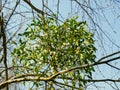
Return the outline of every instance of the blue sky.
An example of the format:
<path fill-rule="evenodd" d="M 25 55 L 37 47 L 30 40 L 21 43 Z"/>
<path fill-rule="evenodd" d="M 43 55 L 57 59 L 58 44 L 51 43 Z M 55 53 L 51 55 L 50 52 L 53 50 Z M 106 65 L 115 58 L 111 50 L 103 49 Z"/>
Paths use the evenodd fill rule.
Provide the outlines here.
<path fill-rule="evenodd" d="M 101 10 L 100 12 L 99 10 L 99 13 L 96 9 L 96 12 L 98 12 L 98 17 L 99 17 L 101 21 L 97 20 L 99 21 L 97 22 L 100 26 L 104 32 L 112 41 L 112 42 L 109 40 L 108 39 L 101 31 L 99 32 L 100 36 L 100 38 L 96 33 L 96 46 L 98 50 L 96 54 L 97 55 L 97 59 L 99 59 L 99 58 L 111 53 L 115 52 L 119 50 L 119 47 L 116 46 L 117 45 L 119 46 L 120 44 L 120 29 L 119 31 L 120 25 L 120 18 L 116 16 L 120 15 L 119 14 L 120 10 L 117 8 L 116 7 L 114 3 L 113 5 L 113 2 L 108 0 L 108 2 L 106 1 L 108 3 L 103 2 L 104 0 L 103 1 L 101 0 L 101 5 L 104 7 L 106 7 L 104 11 L 103 9 L 104 15 Z M 94 74 L 94 78 L 97 79 L 109 78 L 113 78 L 117 79 L 118 78 L 120 73 L 114 69 L 113 69 L 110 67 L 106 65 L 103 65 L 99 66 L 94 68 L 96 68 L 96 72 Z M 59 0 L 61 1 L 60 6 L 61 6 L 60 8 L 60 12 L 64 18 L 68 18 L 73 15 L 69 15 L 70 12 L 71 14 L 71 2 L 70 4 L 69 0 Z M 113 90 L 113 88 L 109 85 L 106 83 L 96 83 L 96 86 L 100 86 L 101 87 L 100 90 Z M 98 89 L 94 86 L 95 87 L 90 86 L 87 90 L 95 90 Z M 75 12 L 77 13 L 72 16 L 74 16 L 78 15 L 80 18 L 82 12 L 80 13 Z M 73 8 L 72 12 L 74 13 L 75 7 L 78 7 L 73 4 Z M 119 66 L 119 63 L 117 62 L 113 63 L 112 61 L 112 64 L 118 63 L 115 65 Z M 104 50 L 102 44 L 102 42 L 104 46 Z M 112 44 L 115 43 L 116 45 Z M 105 21 L 107 20 L 108 22 Z M 77 12 L 77 9 L 76 10 Z M 101 39 L 103 40 L 100 40 Z"/>
<path fill-rule="evenodd" d="M 119 34 L 120 36 L 120 29 L 119 31 L 120 26 L 119 23 L 120 25 L 119 19 L 120 21 L 119 13 L 119 9 L 114 7 L 116 5 L 112 3 L 112 2 L 108 0 L 108 3 L 107 1 L 105 2 L 101 0 L 101 4 L 98 5 L 101 5 L 106 8 L 103 10 L 105 17 L 103 15 L 102 11 L 99 11 L 99 13 L 96 9 L 96 12 L 99 14 L 95 14 L 100 18 L 100 22 L 99 19 L 97 21 L 99 22 L 97 22 L 105 33 L 115 44 L 120 45 L 120 39 Z M 100 30 L 99 32 L 100 36 L 99 37 L 96 33 L 95 39 L 96 37 L 96 46 L 98 50 L 96 54 L 97 55 L 97 59 L 99 59 L 101 57 L 111 53 L 115 52 L 119 50 L 119 48 L 117 47 L 112 43 L 108 39 Z M 79 8 L 78 8 L 77 7 L 74 2 L 72 5 L 73 10 L 71 12 L 71 5 L 70 0 L 60 0 L 60 13 L 64 19 L 69 18 L 72 16 L 74 16 L 78 15 L 80 18 L 82 13 L 83 14 L 85 13 L 81 12 L 78 13 L 77 10 L 79 11 Z M 120 75 L 114 75 L 118 72 L 106 65 L 100 65 L 102 66 L 94 67 L 96 68 L 96 72 L 94 74 L 95 79 L 100 79 L 106 77 L 106 78 L 110 78 L 114 76 L 116 77 Z M 113 90 L 113 88 L 109 85 L 105 83 L 97 83 L 96 86 L 100 86 L 101 87 L 100 90 Z M 54 0 L 49 1 L 49 4 L 48 4 L 51 9 L 51 10 L 56 11 L 56 1 Z M 42 9 L 42 5 L 40 1 L 38 0 L 36 0 L 36 2 L 33 0 L 31 0 L 34 5 L 41 9 Z M 86 90 L 96 90 L 97 88 L 95 86 L 91 86 Z M 98 69 L 98 67 L 101 71 L 101 73 Z M 116 10 L 114 13 L 114 9 Z M 96 8 L 96 6 L 93 7 Z M 87 18 L 86 21 L 88 20 L 89 21 Z M 108 20 L 108 22 L 105 21 Z M 69 13 L 74 13 L 72 14 Z M 99 8 L 98 6 L 97 8 Z M 75 8 L 77 8 L 77 9 L 75 9 Z M 103 42 L 103 46 L 102 45 Z M 102 47 L 104 46 L 104 48 Z M 100 40 L 101 39 L 103 40 Z"/>
<path fill-rule="evenodd" d="M 99 2 L 99 5 L 101 5 L 106 8 L 103 11 L 106 18 L 106 21 L 105 19 L 102 13 L 102 11 L 99 11 L 99 13 L 96 9 L 97 14 L 100 19 L 101 20 L 97 19 L 98 23 L 102 29 L 113 42 L 119 46 L 120 44 L 120 29 L 119 31 L 120 25 L 120 11 L 117 7 L 116 9 L 115 3 L 114 5 L 111 0 L 101 0 L 97 1 Z M 96 53 L 98 60 L 101 57 L 111 53 L 115 52 L 119 50 L 119 47 L 116 46 L 112 43 L 108 39 L 100 30 L 99 32 L 100 36 L 99 36 L 96 34 L 95 34 L 96 44 L 95 44 L 98 50 Z M 78 12 L 80 8 L 78 8 L 73 2 L 72 7 L 71 6 L 70 0 L 60 0 L 60 8 L 59 8 L 61 16 L 59 17 L 61 18 L 62 20 L 61 15 L 64 19 L 69 18 L 77 15 L 81 18 L 78 20 L 82 20 L 81 15 L 86 13 L 81 12 L 81 10 L 78 14 L 77 10 Z M 98 67 L 94 67 L 96 68 L 96 73 L 95 71 L 94 76 L 96 79 L 100 79 L 103 78 L 104 75 L 106 78 L 110 78 L 114 76 L 115 78 L 118 77 L 119 77 L 119 72 L 105 65 L 98 66 L 100 67 L 101 73 L 98 69 Z M 110 85 L 103 83 L 99 83 L 95 85 L 101 86 L 100 90 L 113 90 L 113 89 Z M 49 6 L 51 10 L 56 11 L 56 0 L 49 0 Z M 42 5 L 41 1 L 43 0 L 31 0 L 34 5 L 39 8 L 42 9 Z M 21 8 L 21 11 L 25 11 L 29 9 L 26 8 L 31 8 L 26 5 L 28 4 L 24 4 L 24 7 Z M 98 90 L 94 87 L 90 86 L 87 90 Z M 91 23 L 87 17 L 85 17 L 88 22 L 88 23 L 91 27 L 90 28 L 92 29 Z M 106 22 L 107 19 L 110 22 L 108 23 Z M 119 63 L 117 62 L 116 61 L 117 65 L 119 66 Z M 27 13 L 28 17 L 30 17 L 29 13 L 28 15 Z M 20 19 L 16 17 L 18 16 L 15 17 L 18 19 Z M 23 2 L 24 1 L 20 2 L 23 3 Z M 101 3 L 100 3 L 99 1 L 101 1 Z M 96 6 L 93 7 L 96 8 Z M 102 2 L 105 1 L 107 2 Z M 72 11 L 71 8 L 73 9 Z M 94 17 L 96 20 L 95 16 Z M 28 21 L 27 23 L 29 23 Z M 96 33 L 96 31 L 94 32 Z M 102 45 L 103 42 L 103 46 Z M 104 46 L 104 48 L 102 47 Z M 114 64 L 116 63 L 112 63 Z M 98 6 L 97 7 L 98 9 Z M 19 11 L 19 8 L 18 9 Z M 71 13 L 73 14 L 70 14 Z"/>

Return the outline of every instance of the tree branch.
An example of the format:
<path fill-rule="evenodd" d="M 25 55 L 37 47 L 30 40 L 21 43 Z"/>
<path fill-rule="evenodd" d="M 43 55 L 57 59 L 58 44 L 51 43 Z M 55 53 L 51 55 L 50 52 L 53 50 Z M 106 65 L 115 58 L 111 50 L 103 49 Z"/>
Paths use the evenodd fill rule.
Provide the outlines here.
<path fill-rule="evenodd" d="M 6 37 L 4 25 L 3 13 L 0 17 L 0 21 L 1 29 L 2 38 L 3 44 L 2 42 L 3 50 L 3 56 L 5 69 L 5 77 L 6 77 L 5 79 L 7 82 L 8 78 L 8 71 L 7 66 L 8 68 L 7 63 L 7 48 Z M 9 90 L 8 84 L 6 90 Z"/>
<path fill-rule="evenodd" d="M 24 78 L 26 77 L 23 78 L 11 79 L 7 81 L 0 83 L 0 89 L 4 89 L 3 88 L 7 86 L 5 85 L 7 85 L 18 82 L 27 81 L 54 81 L 50 79 L 52 78 Z M 83 81 L 94 82 L 120 82 L 120 79 L 116 80 L 110 79 L 105 79 L 95 80 L 91 79 L 93 80 L 86 79 L 82 79 L 79 81 Z"/>
<path fill-rule="evenodd" d="M 53 81 L 54 83 L 65 86 L 72 88 L 79 90 L 80 90 L 80 88 L 73 86 L 66 84 L 56 81 Z"/>
<path fill-rule="evenodd" d="M 112 56 L 120 53 L 120 51 L 116 52 L 115 52 L 111 54 L 105 56 L 99 59 L 98 62 L 102 61 L 104 59 L 108 58 Z"/>
<path fill-rule="evenodd" d="M 107 65 L 118 70 L 120 70 L 120 68 L 119 68 L 108 63 L 107 64 Z"/>
<path fill-rule="evenodd" d="M 45 13 L 41 10 L 37 8 L 28 0 L 22 0 L 25 2 L 33 9 L 37 12 L 41 14 L 42 15 Z"/>
<path fill-rule="evenodd" d="M 1 83 L 0 84 L 0 90 L 4 88 L 8 85 L 13 83 L 25 81 L 48 81 L 50 79 L 48 78 L 19 78 L 17 79 L 12 79 L 5 81 Z"/>
<path fill-rule="evenodd" d="M 20 0 L 18 0 L 16 3 L 16 4 L 9 17 L 4 28 L 5 30 L 9 22 L 15 11 L 17 7 L 20 2 Z"/>
<path fill-rule="evenodd" d="M 100 62 L 96 62 L 92 64 L 83 65 L 81 66 L 75 67 L 61 71 L 49 77 L 40 77 L 40 74 L 29 74 L 17 76 L 12 79 L 6 81 L 2 83 L 0 83 L 0 89 L 5 87 L 7 85 L 15 82 L 28 81 L 52 81 L 53 80 L 58 76 L 62 74 L 64 74 L 71 71 L 81 69 L 83 69 L 87 67 L 99 65 L 108 63 L 109 62 L 119 59 L 120 59 L 120 56 L 104 61 Z M 120 82 L 120 80 L 105 79 L 100 79 L 102 80 L 86 80 L 84 81 L 93 82 L 102 82 L 107 81 L 116 82 Z M 26 78 L 29 76 L 37 76 L 37 78 Z M 82 82 L 82 79 L 81 80 Z"/>

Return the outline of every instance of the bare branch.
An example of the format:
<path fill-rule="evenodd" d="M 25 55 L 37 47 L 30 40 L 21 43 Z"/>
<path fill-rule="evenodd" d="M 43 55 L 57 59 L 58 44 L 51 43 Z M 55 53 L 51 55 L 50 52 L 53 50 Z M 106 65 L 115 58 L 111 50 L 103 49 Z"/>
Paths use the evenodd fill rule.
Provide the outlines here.
<path fill-rule="evenodd" d="M 115 52 L 111 54 L 105 56 L 101 58 L 96 62 L 98 62 L 102 61 L 104 59 L 108 58 L 112 56 L 120 53 L 120 51 L 116 52 Z"/>
<path fill-rule="evenodd" d="M 92 22 L 94 26 L 101 30 L 102 32 L 108 39 L 110 41 L 116 46 L 120 48 L 120 46 L 113 42 L 111 39 L 102 29 L 94 20 L 90 14 L 83 6 L 78 0 L 74 0 L 83 10 L 85 12 Z M 99 34 L 99 33 L 98 32 L 98 34 Z"/>
<path fill-rule="evenodd" d="M 81 66 L 75 67 L 61 71 L 49 77 L 38 77 L 39 75 L 41 74 L 30 74 L 22 75 L 14 77 L 14 79 L 11 79 L 4 82 L 0 84 L 0 89 L 4 87 L 9 84 L 16 82 L 27 81 L 49 81 L 53 80 L 58 76 L 62 74 L 64 74 L 74 70 L 83 69 L 87 67 L 99 65 L 108 63 L 109 62 L 119 59 L 120 59 L 120 55 L 119 57 L 117 57 L 104 61 L 100 62 L 96 62 L 92 64 L 89 64 Z M 83 79 L 86 81 L 91 82 L 103 82 L 107 81 L 116 82 L 120 82 L 120 80 L 105 79 L 97 80 L 87 80 Z M 26 78 L 29 76 L 38 76 L 36 77 L 38 78 Z M 81 81 L 83 81 L 82 78 Z"/>
<path fill-rule="evenodd" d="M 0 15 L 0 20 L 1 30 L 2 38 L 3 44 L 2 42 L 3 50 L 3 56 L 5 69 L 5 75 L 6 77 L 5 79 L 7 82 L 8 78 L 8 73 L 7 66 L 8 68 L 7 63 L 7 49 L 6 36 L 5 32 L 4 25 L 3 12 L 1 16 Z M 6 90 L 9 90 L 8 84 Z"/>
<path fill-rule="evenodd" d="M 17 7 L 20 2 L 20 0 L 18 0 L 16 3 L 16 4 L 13 10 L 12 11 L 12 12 L 9 17 L 4 28 L 6 29 L 6 28 L 8 24 L 8 23 L 13 15 Z"/>
<path fill-rule="evenodd" d="M 41 10 L 35 7 L 32 3 L 27 0 L 22 0 L 25 2 L 33 9 L 37 12 L 41 14 L 42 15 L 45 13 Z"/>
<path fill-rule="evenodd" d="M 118 70 L 120 70 L 120 68 L 114 66 L 108 63 L 107 64 L 107 65 Z"/>
<path fill-rule="evenodd" d="M 56 81 L 52 81 L 57 84 L 59 84 L 65 86 L 72 88 L 77 89 L 79 90 L 80 88 L 73 86 L 66 84 Z"/>
<path fill-rule="evenodd" d="M 50 78 L 34 78 L 36 77 L 32 78 L 28 78 L 22 77 L 24 78 L 11 79 L 7 81 L 0 83 L 0 89 L 4 88 L 4 86 L 5 88 L 7 84 L 8 85 L 12 83 L 20 82 L 25 81 L 54 81 Z M 120 82 L 119 78 L 118 80 L 108 79 L 92 80 L 86 79 L 82 79 L 79 81 L 83 81 L 94 82 Z"/>

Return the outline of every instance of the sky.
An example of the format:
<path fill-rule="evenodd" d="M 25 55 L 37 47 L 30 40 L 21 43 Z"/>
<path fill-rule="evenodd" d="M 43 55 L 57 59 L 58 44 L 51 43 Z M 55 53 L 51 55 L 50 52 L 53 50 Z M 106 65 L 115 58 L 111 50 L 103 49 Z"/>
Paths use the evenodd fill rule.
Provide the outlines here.
<path fill-rule="evenodd" d="M 119 50 L 119 47 L 118 47 L 112 44 L 114 43 L 119 46 L 120 44 L 120 29 L 119 31 L 120 25 L 120 18 L 116 16 L 119 15 L 120 10 L 114 6 L 116 5 L 112 3 L 114 2 L 109 1 L 109 0 L 105 2 L 103 1 L 105 0 L 98 0 L 102 2 L 100 3 L 101 2 L 97 2 L 101 4 L 98 5 L 103 5 L 101 6 L 106 7 L 105 10 L 104 10 L 97 12 L 97 10 L 95 11 L 99 14 L 97 14 L 100 19 L 100 22 L 98 19 L 98 23 L 105 33 L 108 36 L 106 37 L 103 33 L 102 35 L 102 32 L 99 32 L 101 37 L 99 37 L 96 33 L 96 36 L 95 36 L 97 40 L 96 42 L 96 46 L 98 50 L 96 53 L 97 57 L 98 60 L 99 58 L 104 56 L 108 54 L 110 54 Z M 100 66 L 94 68 L 96 68 L 96 72 L 93 75 L 95 79 L 100 79 L 105 77 L 106 78 L 115 78 L 119 77 L 120 72 L 116 71 L 114 70 L 116 69 L 113 69 L 106 65 L 102 65 Z M 64 18 L 64 19 L 69 18 L 72 16 L 74 16 L 78 15 L 80 18 L 82 12 L 78 13 L 77 11 L 79 10 L 78 8 L 76 9 L 74 8 L 78 7 L 74 5 L 75 3 L 72 4 L 73 6 L 73 10 L 71 12 L 71 3 L 70 4 L 69 0 L 60 0 L 60 12 Z M 109 85 L 106 83 L 96 83 L 98 84 L 93 84 L 93 88 L 91 85 L 85 90 L 97 90 L 97 85 L 100 89 L 101 90 L 113 90 L 113 88 Z M 53 3 L 55 3 L 54 0 L 52 1 L 54 2 L 51 2 L 51 7 L 53 8 L 50 9 L 54 10 L 55 9 L 52 6 L 54 5 Z M 76 10 L 76 14 L 71 15 L 70 13 L 74 13 L 75 12 L 74 10 Z M 113 43 L 110 42 L 107 37 L 111 38 L 109 39 L 111 39 Z M 101 44 L 103 43 L 105 49 L 103 49 Z M 118 62 L 114 62 L 117 63 L 116 66 L 119 66 Z M 100 40 L 100 39 L 103 39 L 101 43 Z M 102 14 L 104 11 L 104 15 Z M 96 8 L 96 6 L 93 7 Z"/>
<path fill-rule="evenodd" d="M 95 16 L 93 15 L 97 22 L 103 30 L 107 36 L 104 35 L 102 31 L 99 31 L 99 34 L 101 35 L 95 34 L 95 38 L 96 42 L 95 44 L 98 50 L 96 53 L 97 57 L 97 59 L 96 60 L 108 54 L 118 51 L 120 48 L 118 47 L 120 44 L 120 29 L 119 31 L 120 25 L 120 11 L 117 7 L 116 9 L 115 3 L 114 5 L 111 0 L 100 0 L 98 1 L 99 5 L 97 6 L 98 9 L 101 4 L 105 9 L 101 11 L 99 9 L 98 11 L 95 15 Z M 79 9 L 81 9 L 77 7 L 73 1 L 72 8 L 71 5 L 70 0 L 60 0 L 60 6 L 59 11 L 60 9 L 60 13 L 59 17 L 63 20 L 67 19 L 65 18 L 70 18 L 77 15 L 80 17 L 81 17 L 81 14 L 86 14 L 80 11 L 78 14 Z M 108 78 L 112 78 L 115 77 L 115 78 L 119 77 L 120 72 L 116 71 L 108 66 L 104 65 L 100 65 L 102 66 L 95 67 L 97 72 L 93 73 L 93 77 L 96 79 L 100 79 L 104 77 Z M 98 86 L 100 86 L 100 90 L 113 90 L 113 88 L 109 85 L 105 83 L 99 83 L 95 85 Z M 56 1 L 54 0 L 50 0 L 49 4 L 48 4 L 51 10 L 56 11 Z M 38 8 L 42 9 L 42 2 L 39 0 L 31 0 L 32 3 Z M 26 5 L 28 4 L 24 4 L 24 6 L 22 8 L 20 7 L 17 8 L 18 10 L 25 11 L 31 8 Z M 93 86 L 90 85 L 87 90 L 97 90 L 97 89 L 93 83 Z M 92 29 L 92 25 L 89 21 L 87 17 L 82 17 L 87 19 L 85 20 L 88 21 L 89 25 L 91 26 L 90 29 Z M 116 64 L 116 66 L 119 66 L 119 63 L 117 62 L 111 64 Z M 16 17 L 18 20 L 25 21 L 17 17 L 16 15 L 15 19 Z M 111 40 L 114 42 L 109 41 L 107 37 L 109 37 L 110 37 L 110 41 Z M 96 16 L 100 18 L 101 19 L 96 19 Z M 30 14 L 25 14 L 29 17 L 32 17 L 28 15 Z M 30 22 L 29 19 L 31 18 L 28 18 L 28 23 Z M 79 18 L 79 20 L 82 20 L 82 18 Z M 25 29 L 26 26 L 22 27 Z M 96 8 L 97 7 L 95 6 L 92 7 Z M 104 12 L 104 16 L 103 14 L 102 12 Z M 103 47 L 102 45 L 104 45 L 104 49 Z M 115 43 L 116 45 L 112 44 Z M 23 1 L 20 2 L 23 3 Z M 94 4 L 95 3 L 91 4 L 94 5 Z M 13 21 L 15 20 L 13 19 L 12 19 Z M 96 30 L 95 33 L 97 33 Z M 8 12 L 7 10 L 6 12 Z M 99 2 L 100 1 L 102 2 Z M 107 2 L 104 2 L 105 1 Z M 12 8 L 12 5 L 11 6 Z M 75 9 L 76 8 L 78 9 Z M 71 13 L 73 14 L 70 14 Z M 107 21 L 109 22 L 106 22 Z"/>
<path fill-rule="evenodd" d="M 96 9 L 97 14 L 95 15 L 97 16 L 101 19 L 99 20 L 100 19 L 96 20 L 99 22 L 97 22 L 104 31 L 107 36 L 110 37 L 111 40 L 119 46 L 120 44 L 120 39 L 119 34 L 120 36 L 120 29 L 119 31 L 120 25 L 119 26 L 120 22 L 119 23 L 120 17 L 118 16 L 117 18 L 117 15 L 119 15 L 119 9 L 115 8 L 114 4 L 108 0 L 108 3 L 107 1 L 105 2 L 101 0 L 98 0 L 101 1 L 101 6 L 106 7 L 105 10 L 97 12 L 97 10 Z M 103 35 L 101 30 L 99 37 L 96 33 L 96 46 L 98 50 L 96 53 L 97 57 L 98 60 L 101 57 L 111 53 L 115 52 L 119 50 L 119 48 L 114 45 L 108 39 L 104 34 Z M 84 14 L 83 12 L 79 12 L 78 14 L 79 8 L 77 8 L 77 5 L 76 7 L 74 1 L 71 8 L 71 4 L 69 0 L 60 0 L 60 8 L 59 8 L 61 16 L 59 17 L 62 19 L 71 18 L 73 16 L 77 16 L 77 14 L 80 18 L 81 16 L 81 13 Z M 110 68 L 111 67 L 104 65 L 102 65 L 94 68 L 96 68 L 96 71 L 93 75 L 95 79 L 100 79 L 106 77 L 106 78 L 110 78 L 114 76 L 116 77 L 119 76 L 119 72 L 117 70 L 115 73 L 114 69 Z M 85 90 L 94 90 L 98 89 L 96 87 L 99 86 L 100 88 L 100 90 L 113 90 L 113 88 L 109 85 L 105 83 L 97 83 L 95 87 L 94 83 L 93 86 L 87 87 L 89 88 Z M 56 11 L 56 2 L 55 0 L 51 0 L 48 5 L 49 5 L 49 6 L 51 10 Z M 36 0 L 36 2 L 33 0 L 31 0 L 33 4 L 39 8 L 43 8 L 40 6 L 42 6 L 41 2 L 38 0 Z M 103 43 L 105 49 L 103 49 L 101 44 Z M 104 15 L 106 16 L 103 16 L 102 12 L 104 12 Z M 101 43 L 100 40 L 100 39 L 103 39 Z M 96 8 L 96 6 L 93 7 Z M 116 11 L 113 10 L 115 9 Z M 69 13 L 74 13 L 72 14 Z M 93 16 L 95 17 L 94 14 Z M 81 18 L 79 19 L 82 20 Z M 107 20 L 108 22 L 105 21 Z M 99 3 L 100 3 L 100 2 L 97 2 Z M 97 8 L 99 8 L 98 6 Z M 72 11 L 71 9 L 72 7 Z M 76 8 L 78 9 L 75 9 Z"/>

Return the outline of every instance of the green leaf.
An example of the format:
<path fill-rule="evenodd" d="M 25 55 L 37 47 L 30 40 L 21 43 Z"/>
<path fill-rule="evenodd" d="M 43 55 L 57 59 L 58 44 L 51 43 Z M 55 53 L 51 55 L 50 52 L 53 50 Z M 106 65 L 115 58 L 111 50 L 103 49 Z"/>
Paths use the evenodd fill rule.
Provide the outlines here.
<path fill-rule="evenodd" d="M 89 31 L 87 27 L 87 23 L 85 21 L 81 22 L 76 19 L 79 17 L 74 17 L 70 19 L 68 19 L 62 23 L 58 25 L 58 24 L 54 18 L 49 17 L 45 17 L 45 23 L 41 23 L 43 22 L 41 18 L 39 16 L 38 18 L 33 20 L 27 27 L 25 31 L 25 32 L 19 34 L 19 36 L 20 38 L 18 43 L 15 42 L 16 46 L 13 51 L 13 65 L 20 65 L 24 67 L 28 66 L 27 67 L 29 68 L 22 68 L 21 66 L 20 70 L 22 74 L 27 73 L 32 73 L 37 74 L 42 72 L 44 74 L 41 76 L 45 77 L 50 74 L 52 74 L 51 75 L 66 69 L 74 67 L 81 66 L 85 64 L 89 64 L 95 62 L 96 54 L 95 56 L 96 48 L 94 45 L 95 40 L 93 39 L 94 37 L 94 35 Z M 63 80 L 65 79 L 63 78 L 72 78 L 76 81 L 71 81 L 71 83 L 73 87 L 79 84 L 80 85 L 85 85 L 87 82 L 88 81 L 80 82 L 79 83 L 79 79 L 88 78 L 92 79 L 92 72 L 94 71 L 94 67 L 88 67 L 77 71 L 79 72 L 73 71 L 69 72 L 63 75 L 60 75 Z M 35 82 L 36 86 L 40 86 L 40 82 L 39 84 Z M 68 82 L 66 79 L 65 82 Z"/>

